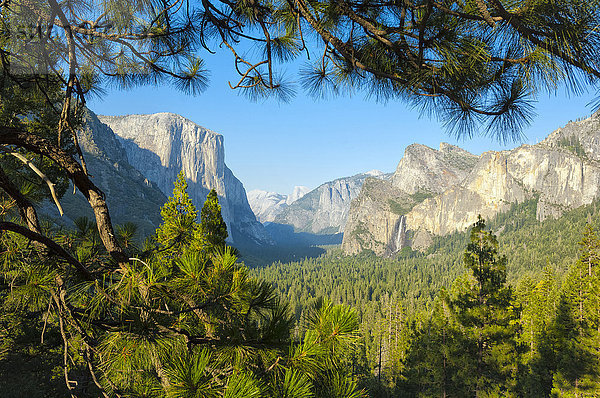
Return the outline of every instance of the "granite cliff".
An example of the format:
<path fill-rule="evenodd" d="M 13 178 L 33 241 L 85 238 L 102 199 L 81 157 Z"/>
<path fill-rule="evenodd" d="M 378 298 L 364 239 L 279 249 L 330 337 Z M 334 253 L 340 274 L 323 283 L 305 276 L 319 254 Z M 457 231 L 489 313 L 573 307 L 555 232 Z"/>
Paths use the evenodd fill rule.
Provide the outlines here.
<path fill-rule="evenodd" d="M 282 194 L 260 190 L 252 190 L 247 193 L 248 202 L 258 221 L 262 223 L 274 221 L 276 216 L 282 212 L 287 207 L 310 191 L 310 188 L 303 186 L 296 186 L 291 194 L 289 195 Z"/>
<path fill-rule="evenodd" d="M 476 156 L 458 147 L 442 143 L 438 151 L 418 143 L 408 146 L 394 173 L 389 181 L 371 178 L 366 181 L 358 197 L 352 203 L 343 240 L 343 250 L 347 253 L 357 253 L 365 249 L 372 250 L 376 253 L 390 255 L 407 246 L 411 243 L 409 238 L 405 215 L 418 204 L 449 189 L 463 180 L 477 160 Z"/>
<path fill-rule="evenodd" d="M 111 129 L 100 121 L 94 113 L 87 111 L 85 115 L 85 125 L 78 133 L 79 140 L 92 180 L 106 195 L 113 223 L 117 224 L 132 222 L 137 225 L 140 236 L 151 234 L 161 222 L 160 207 L 166 202 L 167 198 L 159 189 L 157 185 L 148 179 L 135 168 L 129 164 L 125 150 Z M 62 218 L 52 203 L 47 202 L 42 205 L 42 213 L 50 217 L 57 222 L 72 227 L 74 219 L 84 216 L 94 220 L 94 216 L 86 199 L 78 191 L 74 195 L 71 187 L 60 200 L 66 214 Z"/>
<path fill-rule="evenodd" d="M 177 174 L 183 169 L 188 183 L 188 191 L 193 202 L 200 209 L 209 191 L 214 188 L 218 194 L 224 220 L 227 224 L 231 242 L 237 244 L 271 244 L 272 240 L 262 225 L 256 219 L 248 203 L 244 187 L 224 162 L 223 136 L 202 127 L 181 116 L 170 113 L 160 113 L 150 115 L 98 116 L 99 120 L 113 131 L 124 149 L 129 163 L 162 191 L 167 196 L 171 194 Z"/>
<path fill-rule="evenodd" d="M 541 221 L 549 217 L 556 218 L 566 211 L 589 203 L 600 196 L 600 112 L 589 118 L 571 123 L 555 131 L 543 141 L 535 145 L 523 145 L 510 151 L 488 152 L 476 157 L 454 147 L 451 164 L 445 162 L 438 156 L 431 156 L 433 150 L 409 146 L 390 183 L 375 181 L 365 185 L 359 196 L 352 204 L 342 249 L 348 254 L 367 249 L 381 255 L 390 255 L 404 247 L 423 248 L 430 244 L 432 237 L 466 229 L 476 220 L 478 213 L 486 219 L 510 209 L 510 205 L 537 198 L 536 218 Z M 451 147 L 443 143 L 439 152 Z"/>
<path fill-rule="evenodd" d="M 351 201 L 357 197 L 364 182 L 368 177 L 377 176 L 384 178 L 390 176 L 378 171 L 372 171 L 334 180 L 323 184 L 296 200 L 275 216 L 273 223 L 291 225 L 296 232 L 303 232 L 317 234 L 336 234 L 344 231 Z"/>

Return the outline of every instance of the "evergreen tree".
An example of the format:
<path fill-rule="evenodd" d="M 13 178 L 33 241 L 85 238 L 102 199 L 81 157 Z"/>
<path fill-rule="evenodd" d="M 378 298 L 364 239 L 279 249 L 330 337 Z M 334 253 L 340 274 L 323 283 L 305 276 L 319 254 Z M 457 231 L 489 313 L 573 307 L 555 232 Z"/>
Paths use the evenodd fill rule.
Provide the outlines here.
<path fill-rule="evenodd" d="M 557 395 L 567 397 L 592 396 L 600 390 L 600 355 L 598 347 L 598 342 L 600 338 L 600 308 L 598 296 L 600 285 L 600 241 L 597 237 L 593 228 L 588 224 L 585 228 L 580 245 L 580 257 L 571 268 L 564 283 L 555 319 L 551 329 L 549 338 L 556 356 L 556 367 L 554 375 L 552 392 Z"/>
<path fill-rule="evenodd" d="M 206 200 L 202 208 L 200 217 L 201 221 L 200 230 L 203 239 L 205 240 L 209 247 L 220 248 L 224 248 L 226 243 L 225 241 L 228 236 L 227 226 L 222 217 L 221 212 L 221 207 L 218 201 L 218 196 L 215 190 L 213 188 L 207 196 Z"/>
<path fill-rule="evenodd" d="M 306 320 L 296 336 L 292 334 L 293 319 L 287 305 L 281 301 L 270 284 L 251 278 L 248 269 L 239 263 L 230 247 L 211 248 L 198 232 L 201 228 L 186 191 L 184 177 L 180 174 L 172 197 L 163 208 L 163 222 L 157 231 L 158 243 L 141 252 L 131 245 L 132 257 L 126 269 L 113 272 L 110 277 L 85 279 L 75 276 L 40 257 L 32 256 L 22 235 L 9 233 L 0 236 L 1 286 L 10 284 L 10 289 L 1 289 L 0 336 L 23 329 L 15 326 L 13 320 L 29 312 L 44 315 L 43 333 L 55 344 L 57 336 L 59 347 L 55 347 L 48 368 L 61 367 L 66 388 L 72 397 L 104 396 L 209 397 L 360 397 L 364 395 L 349 364 L 359 343 L 357 311 L 322 300 L 313 306 L 314 316 Z M 94 269 L 108 268 L 112 264 L 101 245 L 91 221 L 82 219 L 77 222 L 78 230 L 66 234 L 60 241 L 68 243 L 84 266 Z M 5 349 L 13 350 L 17 343 L 8 341 Z M 55 289 L 56 280 L 61 281 L 60 290 Z"/>
<path fill-rule="evenodd" d="M 471 272 L 470 277 L 461 281 L 453 287 L 454 292 L 449 302 L 457 322 L 465 337 L 464 354 L 465 366 L 472 370 L 472 376 L 462 378 L 472 395 L 476 397 L 488 396 L 492 394 L 501 395 L 514 394 L 516 387 L 515 383 L 518 369 L 517 339 L 519 311 L 515 304 L 512 289 L 506 283 L 506 257 L 499 255 L 497 238 L 490 232 L 485 230 L 485 222 L 480 216 L 470 231 L 470 241 L 464 253 L 464 264 Z"/>
<path fill-rule="evenodd" d="M 407 352 L 406 367 L 403 373 L 406 381 L 402 386 L 401 392 L 409 396 L 422 397 L 460 397 L 469 395 L 468 385 L 465 381 L 470 379 L 474 373 L 472 363 L 466 355 L 464 348 L 468 343 L 457 322 L 449 313 L 447 294 L 443 289 L 433 304 L 431 311 L 417 315 L 417 321 L 411 324 L 412 336 Z"/>
<path fill-rule="evenodd" d="M 556 320 L 556 309 L 559 305 L 559 297 L 558 293 L 559 285 L 555 271 L 548 265 L 544 271 L 542 278 L 536 282 L 530 279 L 526 278 L 520 282 L 517 295 L 519 304 L 522 308 L 520 323 L 521 327 L 520 340 L 528 349 L 526 354 L 522 356 L 522 362 L 528 371 L 519 374 L 520 391 L 523 396 L 541 398 L 550 396 L 551 392 L 553 375 L 556 370 L 556 353 L 553 348 L 549 335 L 553 324 Z"/>
<path fill-rule="evenodd" d="M 197 237 L 196 235 L 199 228 L 197 224 L 197 211 L 187 193 L 187 184 L 184 173 L 182 170 L 178 175 L 177 179 L 174 184 L 173 194 L 161 209 L 161 215 L 164 221 L 156 231 L 156 239 L 159 244 L 162 253 L 166 256 L 171 256 L 176 253 L 181 253 L 183 249 L 191 245 Z"/>

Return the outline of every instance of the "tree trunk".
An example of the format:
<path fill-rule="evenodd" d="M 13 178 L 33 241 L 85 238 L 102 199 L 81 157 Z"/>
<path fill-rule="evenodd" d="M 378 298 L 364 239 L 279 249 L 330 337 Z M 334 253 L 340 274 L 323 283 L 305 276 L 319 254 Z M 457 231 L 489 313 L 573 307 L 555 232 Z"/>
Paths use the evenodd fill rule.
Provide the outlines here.
<path fill-rule="evenodd" d="M 7 145 L 14 145 L 44 156 L 48 157 L 60 166 L 67 174 L 74 184 L 82 193 L 88 201 L 95 215 L 98 230 L 101 239 L 107 251 L 122 268 L 128 261 L 128 257 L 117 241 L 114 232 L 108 208 L 102 191 L 97 187 L 93 183 L 80 164 L 69 154 L 43 138 L 16 128 L 0 126 L 0 144 Z"/>

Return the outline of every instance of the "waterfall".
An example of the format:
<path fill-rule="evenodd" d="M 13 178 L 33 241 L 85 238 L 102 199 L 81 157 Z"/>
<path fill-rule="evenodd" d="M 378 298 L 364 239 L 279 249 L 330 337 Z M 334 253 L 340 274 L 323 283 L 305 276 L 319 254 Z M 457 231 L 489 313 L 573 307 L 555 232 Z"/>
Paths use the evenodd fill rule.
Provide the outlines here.
<path fill-rule="evenodd" d="M 405 215 L 401 215 L 397 223 L 396 234 L 396 236 L 394 242 L 394 251 L 399 251 L 405 246 L 406 224 L 406 219 Z"/>

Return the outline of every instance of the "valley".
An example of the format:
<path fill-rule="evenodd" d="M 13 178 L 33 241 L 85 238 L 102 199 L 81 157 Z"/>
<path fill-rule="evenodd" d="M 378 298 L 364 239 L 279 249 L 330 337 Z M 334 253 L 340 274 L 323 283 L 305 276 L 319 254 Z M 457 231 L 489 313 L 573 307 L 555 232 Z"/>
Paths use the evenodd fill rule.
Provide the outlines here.
<path fill-rule="evenodd" d="M 460 317 L 462 295 L 477 284 L 465 266 L 475 238 L 471 232 L 479 214 L 485 218 L 485 233 L 497 237 L 497 249 L 492 242 L 490 262 L 499 259 L 506 265 L 489 269 L 500 274 L 496 287 L 510 292 L 513 323 L 518 322 L 521 332 L 511 331 L 512 344 L 516 344 L 509 357 L 526 371 L 527 382 L 499 372 L 507 391 L 525 391 L 527 383 L 545 394 L 553 388 L 569 392 L 569 383 L 556 378 L 564 365 L 544 359 L 545 370 L 552 379 L 536 380 L 533 362 L 544 344 L 543 333 L 556 333 L 558 315 L 553 310 L 539 311 L 539 307 L 554 308 L 573 293 L 577 267 L 585 253 L 600 253 L 600 241 L 590 231 L 600 228 L 600 113 L 559 128 L 538 144 L 521 146 L 512 150 L 474 155 L 456 146 L 442 143 L 437 150 L 417 143 L 407 147 L 393 174 L 374 170 L 326 182 L 313 189 L 298 185 L 290 195 L 258 190 L 248 192 L 224 162 L 224 137 L 174 114 L 135 115 L 119 117 L 97 116 L 89 110 L 79 138 L 94 180 L 107 195 L 112 216 L 122 232 L 136 224 L 128 238 L 133 246 L 151 243 L 166 214 L 161 212 L 179 172 L 183 171 L 191 205 L 201 208 L 209 191 L 215 190 L 228 233 L 227 244 L 236 248 L 241 264 L 250 267 L 250 276 L 269 285 L 283 301 L 296 328 L 305 323 L 314 306 L 331 305 L 355 310 L 360 351 L 354 351 L 348 363 L 363 370 L 356 371 L 356 384 L 372 397 L 415 396 L 425 387 L 435 396 L 441 387 L 460 394 L 470 388 L 466 378 L 440 384 L 440 380 L 420 380 L 420 366 L 439 366 L 429 363 L 436 348 L 430 345 L 438 337 L 420 338 L 425 331 L 456 333 L 466 327 Z M 67 214 L 61 218 L 49 200 L 41 208 L 46 222 L 90 232 L 92 213 L 86 209 L 84 196 L 67 191 L 61 199 Z M 445 346 L 444 360 L 466 363 L 472 359 L 457 359 L 455 350 L 469 342 L 454 339 Z M 590 370 L 584 372 L 590 383 L 596 382 Z M 596 308 L 592 301 L 580 308 Z M 600 275 L 594 268 L 589 277 Z M 519 357 L 518 350 L 528 353 Z"/>
<path fill-rule="evenodd" d="M 343 1 L 108 0 L 104 1 L 9 0 L 0 2 L 0 347 L 0 398 L 600 398 L 600 1 Z"/>

